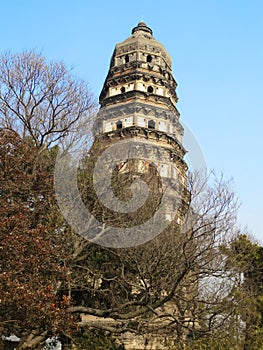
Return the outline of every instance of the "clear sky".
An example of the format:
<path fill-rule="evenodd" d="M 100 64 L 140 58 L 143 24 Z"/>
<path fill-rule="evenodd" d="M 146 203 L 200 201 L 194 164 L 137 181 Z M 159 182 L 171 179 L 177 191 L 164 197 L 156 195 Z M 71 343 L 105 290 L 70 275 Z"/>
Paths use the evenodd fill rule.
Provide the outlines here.
<path fill-rule="evenodd" d="M 263 0 L 186 0 L 152 1 L 145 0 L 99 1 L 91 0 L 2 0 L 0 12 L 0 53 L 6 51 L 17 52 L 30 49 L 41 51 L 48 59 L 63 60 L 80 77 L 87 81 L 97 99 L 108 70 L 110 58 L 116 43 L 124 40 L 129 36 L 132 28 L 143 19 L 153 31 L 156 39 L 163 43 L 173 60 L 173 74 L 178 83 L 179 109 L 182 121 L 190 128 L 200 144 L 205 155 L 208 168 L 215 169 L 217 173 L 223 172 L 228 177 L 233 177 L 235 191 L 242 203 L 239 216 L 239 220 L 242 226 L 247 225 L 252 234 L 263 244 L 263 226 L 261 220 L 263 216 L 263 188 L 262 184 L 263 164 L 263 120 Z"/>

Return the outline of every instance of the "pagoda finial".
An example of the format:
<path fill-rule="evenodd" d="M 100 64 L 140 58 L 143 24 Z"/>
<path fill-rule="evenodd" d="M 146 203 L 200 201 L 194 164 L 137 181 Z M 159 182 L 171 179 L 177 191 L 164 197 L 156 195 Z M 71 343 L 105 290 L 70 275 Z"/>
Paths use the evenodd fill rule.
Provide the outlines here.
<path fill-rule="evenodd" d="M 142 22 L 139 22 L 137 26 L 132 29 L 132 34 L 133 34 L 138 31 L 142 31 L 150 33 L 151 35 L 153 34 L 152 30 L 148 27 L 144 21 L 140 21 Z"/>

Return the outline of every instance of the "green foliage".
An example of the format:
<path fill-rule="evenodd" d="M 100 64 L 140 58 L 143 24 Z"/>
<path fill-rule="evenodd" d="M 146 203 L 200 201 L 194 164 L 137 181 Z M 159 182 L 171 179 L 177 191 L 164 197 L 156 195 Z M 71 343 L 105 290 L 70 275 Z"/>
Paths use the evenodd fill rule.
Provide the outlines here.
<path fill-rule="evenodd" d="M 186 346 L 184 350 L 224 350 L 228 349 L 235 350 L 241 350 L 243 349 L 241 344 L 235 339 L 231 339 L 228 334 L 228 337 L 225 339 L 218 339 L 214 336 L 215 337 L 209 337 L 207 336 L 198 340 L 195 341 L 189 345 Z"/>
<path fill-rule="evenodd" d="M 233 295 L 237 303 L 239 303 L 239 314 L 244 324 L 244 328 L 243 332 L 244 338 L 244 349 L 255 350 L 263 349 L 263 266 L 263 247 L 251 241 L 246 235 L 242 234 L 237 237 L 235 241 L 233 241 L 231 247 L 225 251 L 228 256 L 228 268 L 234 269 L 243 276 L 243 281 L 240 286 Z"/>
<path fill-rule="evenodd" d="M 75 343 L 78 349 L 93 350 L 124 350 L 124 347 L 121 345 L 117 345 L 114 339 L 110 334 L 106 335 L 104 332 L 96 330 L 91 330 L 84 333 L 80 336 L 74 339 L 74 343 Z"/>

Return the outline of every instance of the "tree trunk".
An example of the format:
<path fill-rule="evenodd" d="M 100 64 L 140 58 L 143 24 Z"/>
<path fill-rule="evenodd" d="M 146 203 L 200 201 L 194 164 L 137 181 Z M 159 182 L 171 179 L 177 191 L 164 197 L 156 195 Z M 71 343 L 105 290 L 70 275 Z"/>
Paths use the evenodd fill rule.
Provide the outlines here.
<path fill-rule="evenodd" d="M 23 350 L 28 349 L 36 349 L 40 343 L 44 341 L 46 337 L 48 332 L 46 331 L 40 334 L 39 335 L 37 331 L 33 331 L 22 343 L 19 347 L 19 349 Z"/>

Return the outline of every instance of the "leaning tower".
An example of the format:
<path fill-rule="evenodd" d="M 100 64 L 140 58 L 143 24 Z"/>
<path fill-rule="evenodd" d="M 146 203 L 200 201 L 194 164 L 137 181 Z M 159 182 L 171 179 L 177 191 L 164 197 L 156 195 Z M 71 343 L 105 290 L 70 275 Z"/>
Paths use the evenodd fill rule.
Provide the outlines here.
<path fill-rule="evenodd" d="M 119 175 L 132 172 L 134 177 L 150 172 L 149 165 L 152 158 L 160 178 L 165 179 L 170 189 L 173 188 L 173 193 L 168 193 L 169 200 L 166 204 L 166 209 L 165 219 L 169 221 L 175 220 L 177 224 L 181 224 L 188 205 L 186 183 L 187 166 L 184 160 L 185 150 L 182 144 L 183 128 L 180 122 L 180 115 L 176 106 L 178 100 L 176 92 L 177 84 L 172 74 L 172 63 L 171 58 L 164 47 L 153 36 L 153 32 L 144 22 L 140 22 L 132 31 L 131 36 L 124 41 L 116 45 L 110 63 L 109 70 L 100 95 L 100 109 L 94 124 L 94 144 L 103 150 L 122 141 L 135 141 L 140 147 L 141 160 L 137 153 L 136 158 L 129 162 L 121 162 L 118 167 Z M 172 214 L 175 210 L 173 206 L 174 200 L 174 192 L 180 200 L 180 206 L 177 205 L 177 214 L 175 218 Z M 160 192 L 166 191 L 166 185 L 161 188 L 157 186 Z"/>

